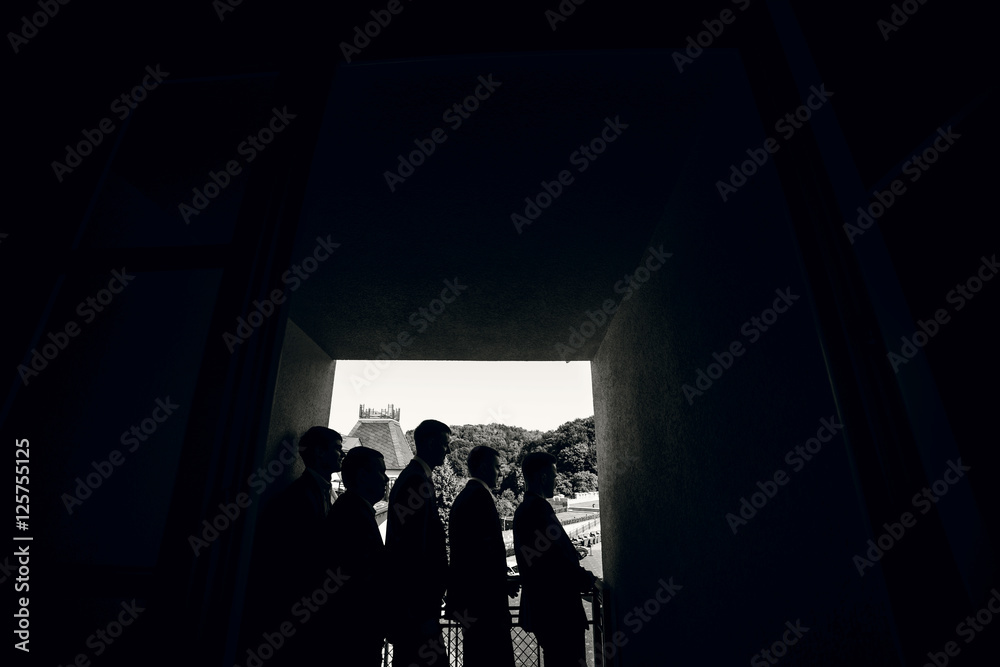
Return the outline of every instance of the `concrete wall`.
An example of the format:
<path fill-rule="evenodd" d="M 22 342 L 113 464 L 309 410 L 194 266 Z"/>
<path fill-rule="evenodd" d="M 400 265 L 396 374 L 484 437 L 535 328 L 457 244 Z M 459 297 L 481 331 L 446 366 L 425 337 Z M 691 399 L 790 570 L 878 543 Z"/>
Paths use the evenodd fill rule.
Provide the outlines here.
<path fill-rule="evenodd" d="M 299 327 L 289 318 L 282 347 L 266 449 L 263 462 L 275 460 L 284 439 L 296 445 L 301 435 L 312 426 L 328 426 L 336 361 L 332 359 Z M 262 497 L 266 499 L 295 479 L 304 469 L 300 458 L 293 467 L 285 467 L 280 478 L 267 488 Z"/>
<path fill-rule="evenodd" d="M 840 422 L 816 331 L 806 281 L 780 211 L 769 218 L 766 206 L 749 192 L 741 202 L 693 201 L 695 187 L 676 196 L 651 244 L 674 253 L 672 259 L 620 307 L 592 364 L 601 491 L 604 572 L 614 600 L 612 631 L 619 631 L 618 663 L 630 667 L 705 664 L 744 664 L 783 636 L 787 622 L 809 628 L 781 659 L 782 665 L 892 664 L 895 660 L 881 573 L 870 570 L 861 578 L 851 560 L 869 537 L 859 503 L 844 428 L 809 461 L 786 460 L 786 453 L 815 436 L 823 421 Z M 774 495 L 734 532 L 726 517 L 782 470 L 785 485 L 765 485 Z M 774 305 L 777 288 L 798 296 L 766 331 L 753 334 L 743 324 Z M 695 388 L 699 369 L 716 376 L 686 397 L 682 385 Z M 715 234 L 720 219 L 744 217 L 745 224 L 726 224 L 726 234 Z M 704 212 L 697 224 L 677 224 L 696 208 Z M 723 353 L 738 340 L 743 354 L 728 361 Z M 730 367 L 708 367 L 717 352 Z"/>

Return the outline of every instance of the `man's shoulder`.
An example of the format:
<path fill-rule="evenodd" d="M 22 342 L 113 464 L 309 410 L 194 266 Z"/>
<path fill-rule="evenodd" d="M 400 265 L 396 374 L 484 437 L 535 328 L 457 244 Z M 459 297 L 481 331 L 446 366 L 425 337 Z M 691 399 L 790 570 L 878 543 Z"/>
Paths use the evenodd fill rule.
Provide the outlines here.
<path fill-rule="evenodd" d="M 453 502 L 451 510 L 451 515 L 461 514 L 467 512 L 476 512 L 482 509 L 488 509 L 488 507 L 495 507 L 495 503 L 491 494 L 480 484 L 474 480 L 470 479 L 462 490 L 458 494 Z"/>
<path fill-rule="evenodd" d="M 397 479 L 396 483 L 414 483 L 418 484 L 427 479 L 422 467 L 416 459 L 412 459 L 400 473 Z"/>
<path fill-rule="evenodd" d="M 363 505 L 359 496 L 345 491 L 338 496 L 335 502 L 331 505 L 330 512 L 331 519 L 337 518 L 338 520 L 358 514 Z"/>
<path fill-rule="evenodd" d="M 377 522 L 371 510 L 359 495 L 346 493 L 339 496 L 331 508 L 328 518 L 328 522 L 332 529 L 338 532 L 348 531 L 355 534 L 368 530 L 372 525 L 377 529 Z"/>
<path fill-rule="evenodd" d="M 551 505 L 544 499 L 538 495 L 526 493 L 521 503 L 515 511 L 515 516 L 518 512 L 525 513 L 546 512 L 551 511 Z"/>
<path fill-rule="evenodd" d="M 285 488 L 281 493 L 285 495 L 293 495 L 296 493 L 302 493 L 310 486 L 310 482 L 313 481 L 307 470 L 303 470 L 301 474 L 285 487 Z"/>
<path fill-rule="evenodd" d="M 412 460 L 399 474 L 395 479 L 390 494 L 390 499 L 398 494 L 399 490 L 406 488 L 412 485 L 419 485 L 424 479 L 423 473 L 419 468 L 419 464 Z"/>
<path fill-rule="evenodd" d="M 544 509 L 541 505 L 540 500 L 537 496 L 525 496 L 521 503 L 515 510 L 513 518 L 515 529 L 528 522 L 537 521 L 540 517 L 544 515 Z"/>
<path fill-rule="evenodd" d="M 452 504 L 452 508 L 453 512 L 456 508 L 460 508 L 469 503 L 473 498 L 473 491 L 471 482 L 465 484 L 465 486 L 456 496 Z"/>
<path fill-rule="evenodd" d="M 523 515 L 528 510 L 527 501 L 527 497 L 525 497 L 519 505 L 515 509 L 514 514 L 515 520 L 519 516 Z"/>
<path fill-rule="evenodd" d="M 421 470 L 415 471 L 408 465 L 400 474 L 393 485 L 388 499 L 390 504 L 389 521 L 391 525 L 407 523 L 407 517 L 415 514 L 436 516 L 433 482 L 428 481 Z M 419 468 L 418 462 L 412 462 L 415 467 Z"/>
<path fill-rule="evenodd" d="M 454 503 L 467 503 L 481 501 L 492 495 L 478 482 L 469 478 L 464 487 L 456 497 Z"/>
<path fill-rule="evenodd" d="M 303 503 L 312 492 L 310 481 L 310 477 L 304 470 L 303 474 L 294 480 L 284 488 L 276 493 L 268 505 L 269 507 L 286 509 Z"/>

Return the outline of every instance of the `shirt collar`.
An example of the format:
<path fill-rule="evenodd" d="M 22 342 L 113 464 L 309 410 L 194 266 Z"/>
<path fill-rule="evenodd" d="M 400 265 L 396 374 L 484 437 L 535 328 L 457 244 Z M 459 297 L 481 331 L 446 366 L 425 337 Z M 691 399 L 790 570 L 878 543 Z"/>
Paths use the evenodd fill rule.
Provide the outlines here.
<path fill-rule="evenodd" d="M 427 463 L 417 455 L 414 455 L 413 459 L 419 463 L 423 469 L 426 476 L 429 480 L 432 479 L 432 473 L 431 469 Z"/>
<path fill-rule="evenodd" d="M 473 476 L 470 477 L 470 481 L 474 481 L 479 482 L 492 496 L 493 492 L 491 488 L 481 479 L 477 477 Z"/>

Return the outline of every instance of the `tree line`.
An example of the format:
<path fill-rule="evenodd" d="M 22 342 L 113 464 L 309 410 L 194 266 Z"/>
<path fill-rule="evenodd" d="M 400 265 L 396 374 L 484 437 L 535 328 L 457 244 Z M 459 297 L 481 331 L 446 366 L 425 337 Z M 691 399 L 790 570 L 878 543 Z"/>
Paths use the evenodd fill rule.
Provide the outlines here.
<path fill-rule="evenodd" d="M 438 507 L 445 525 L 452 502 L 464 486 L 469 476 L 466 462 L 469 453 L 475 446 L 484 445 L 494 448 L 500 455 L 500 479 L 496 493 L 498 512 L 501 517 L 511 517 L 523 498 L 524 481 L 520 466 L 524 457 L 533 452 L 546 451 L 557 459 L 556 493 L 572 497 L 579 493 L 598 490 L 597 453 L 594 432 L 594 418 L 593 416 L 566 422 L 553 430 L 544 432 L 496 423 L 458 426 L 450 425 L 452 432 L 451 450 L 444 464 L 433 471 L 433 479 L 438 495 Z M 405 434 L 411 450 L 415 452 L 412 429 Z"/>

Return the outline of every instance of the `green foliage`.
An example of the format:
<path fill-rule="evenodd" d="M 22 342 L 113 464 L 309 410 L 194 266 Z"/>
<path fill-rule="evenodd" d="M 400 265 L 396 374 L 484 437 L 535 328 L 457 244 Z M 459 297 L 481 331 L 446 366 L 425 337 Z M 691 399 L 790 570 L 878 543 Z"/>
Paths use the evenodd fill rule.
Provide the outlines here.
<path fill-rule="evenodd" d="M 458 476 L 450 465 L 446 464 L 435 468 L 432 472 L 432 479 L 435 487 L 438 512 L 447 534 L 449 513 L 455 499 L 464 487 L 466 480 Z"/>
<path fill-rule="evenodd" d="M 525 489 L 524 477 L 519 465 L 508 465 L 506 472 L 501 468 L 500 482 L 499 487 L 500 491 L 511 491 L 515 497 L 521 498 Z"/>
<path fill-rule="evenodd" d="M 516 494 L 509 488 L 502 491 L 497 501 L 497 505 L 498 513 L 501 518 L 505 518 L 512 517 L 520 501 L 521 496 Z"/>
<path fill-rule="evenodd" d="M 577 442 L 577 443 L 565 446 L 557 453 L 558 470 L 568 476 L 572 476 L 577 473 L 584 472 L 596 473 L 596 457 L 592 458 L 590 448 L 588 442 Z"/>
<path fill-rule="evenodd" d="M 587 471 L 582 471 L 573 474 L 571 478 L 571 483 L 575 493 L 582 493 L 598 490 L 598 477 L 595 473 Z"/>
<path fill-rule="evenodd" d="M 469 473 L 467 463 L 469 452 L 476 446 L 463 438 L 453 437 L 450 444 L 451 451 L 448 456 L 448 462 L 458 477 L 468 477 Z"/>
<path fill-rule="evenodd" d="M 565 495 L 569 497 L 575 497 L 573 486 L 569 478 L 559 471 L 556 478 L 555 493 L 561 495 Z"/>
<path fill-rule="evenodd" d="M 570 474 L 583 470 L 589 470 L 595 473 L 597 468 L 596 445 L 593 416 L 567 422 L 544 435 L 545 450 L 557 457 L 560 472 Z M 573 448 L 566 453 L 567 463 L 572 467 L 564 469 L 561 457 L 566 449 Z"/>
<path fill-rule="evenodd" d="M 447 530 L 448 513 L 455 499 L 465 485 L 468 477 L 467 460 L 468 454 L 474 446 L 485 445 L 497 450 L 500 456 L 500 475 L 498 481 L 497 506 L 500 517 L 510 517 L 522 500 L 525 488 L 520 466 L 524 456 L 535 451 L 547 451 L 557 458 L 557 476 L 556 493 L 574 497 L 577 492 L 598 490 L 596 446 L 594 435 L 594 420 L 592 416 L 567 422 L 552 431 L 543 432 L 500 424 L 450 426 L 453 432 L 449 454 L 444 465 L 434 469 L 433 479 L 437 492 L 438 511 Z M 406 439 L 414 453 L 413 430 L 405 432 Z"/>

